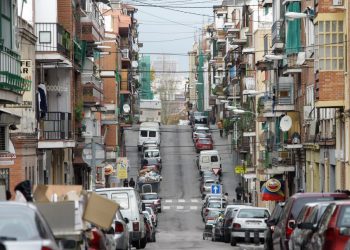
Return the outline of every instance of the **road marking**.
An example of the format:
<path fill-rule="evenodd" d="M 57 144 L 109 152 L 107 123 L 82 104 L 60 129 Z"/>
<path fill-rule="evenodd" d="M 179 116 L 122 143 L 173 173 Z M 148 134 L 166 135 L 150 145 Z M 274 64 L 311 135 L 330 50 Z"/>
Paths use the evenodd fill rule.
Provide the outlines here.
<path fill-rule="evenodd" d="M 185 203 L 185 200 L 183 199 L 179 199 L 178 202 L 181 203 Z"/>
<path fill-rule="evenodd" d="M 190 206 L 190 210 L 197 210 L 197 206 Z"/>
<path fill-rule="evenodd" d="M 163 206 L 163 210 L 169 210 L 170 208 L 170 206 Z"/>
<path fill-rule="evenodd" d="M 184 209 L 184 206 L 178 206 L 175 208 L 180 210 Z"/>
<path fill-rule="evenodd" d="M 174 201 L 170 200 L 166 199 L 168 200 L 165 200 L 166 203 L 172 203 Z"/>
<path fill-rule="evenodd" d="M 194 203 L 198 203 L 198 200 L 196 199 L 191 199 L 191 202 Z"/>

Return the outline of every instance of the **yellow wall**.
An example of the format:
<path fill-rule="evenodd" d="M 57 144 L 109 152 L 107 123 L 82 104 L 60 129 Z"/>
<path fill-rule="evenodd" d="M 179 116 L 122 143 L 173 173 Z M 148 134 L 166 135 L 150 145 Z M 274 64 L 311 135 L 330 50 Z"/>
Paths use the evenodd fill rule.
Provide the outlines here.
<path fill-rule="evenodd" d="M 320 152 L 317 150 L 306 149 L 306 192 L 320 192 L 320 181 L 319 162 L 319 156 Z"/>

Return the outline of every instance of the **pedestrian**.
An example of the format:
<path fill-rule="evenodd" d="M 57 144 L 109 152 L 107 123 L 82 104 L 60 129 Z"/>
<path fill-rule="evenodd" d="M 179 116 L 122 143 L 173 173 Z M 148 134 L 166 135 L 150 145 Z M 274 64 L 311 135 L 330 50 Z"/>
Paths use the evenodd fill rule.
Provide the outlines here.
<path fill-rule="evenodd" d="M 217 122 L 217 128 L 219 129 L 220 133 L 220 137 L 223 137 L 223 122 L 224 121 L 220 120 Z"/>
<path fill-rule="evenodd" d="M 242 201 L 242 195 L 244 194 L 244 190 L 242 186 L 241 187 L 241 183 L 239 183 L 235 190 L 236 194 L 237 201 Z"/>
<path fill-rule="evenodd" d="M 124 182 L 124 187 L 128 187 L 129 185 L 128 179 L 125 179 Z"/>
<path fill-rule="evenodd" d="M 228 195 L 227 191 L 224 195 L 224 198 L 227 202 L 228 200 Z"/>
<path fill-rule="evenodd" d="M 6 198 L 7 202 L 9 200 L 11 200 L 12 196 L 11 192 L 8 190 L 6 190 Z"/>
<path fill-rule="evenodd" d="M 133 188 L 135 187 L 135 182 L 132 177 L 131 179 L 130 177 L 129 186 Z"/>

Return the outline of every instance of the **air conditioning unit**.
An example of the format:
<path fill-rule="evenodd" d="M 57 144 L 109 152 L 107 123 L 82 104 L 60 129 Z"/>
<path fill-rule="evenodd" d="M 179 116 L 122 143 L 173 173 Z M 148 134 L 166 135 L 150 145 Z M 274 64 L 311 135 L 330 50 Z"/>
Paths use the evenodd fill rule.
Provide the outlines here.
<path fill-rule="evenodd" d="M 129 57 L 129 49 L 123 49 L 122 51 L 121 49 L 121 54 L 123 59 L 128 59 Z"/>
<path fill-rule="evenodd" d="M 343 0 L 333 0 L 333 6 L 339 6 L 343 5 Z"/>

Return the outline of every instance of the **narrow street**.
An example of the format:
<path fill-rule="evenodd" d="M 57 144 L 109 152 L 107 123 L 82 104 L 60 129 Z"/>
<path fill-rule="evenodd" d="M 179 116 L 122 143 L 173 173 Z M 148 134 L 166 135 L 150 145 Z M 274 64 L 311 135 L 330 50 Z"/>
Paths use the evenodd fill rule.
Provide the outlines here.
<path fill-rule="evenodd" d="M 159 225 L 157 229 L 157 243 L 148 243 L 146 249 L 241 249 L 238 247 L 235 248 L 222 242 L 212 242 L 210 238 L 203 241 L 202 236 L 204 225 L 200 213 L 202 202 L 200 195 L 199 184 L 198 180 L 199 176 L 195 162 L 197 154 L 194 149 L 191 137 L 191 128 L 188 126 L 161 126 L 161 151 L 163 167 L 162 172 L 163 180 L 161 186 L 162 208 L 162 212 L 159 216 Z M 223 162 L 223 178 L 224 192 L 228 192 L 231 202 L 234 194 L 233 192 L 238 182 L 238 177 L 234 176 L 230 151 L 226 138 L 220 138 L 219 133 L 213 128 L 214 144 L 221 154 Z M 126 142 L 127 154 L 131 168 L 129 172 L 130 177 L 137 178 L 137 170 L 140 168 L 140 156 L 137 150 L 136 143 L 138 131 L 136 125 L 131 129 L 126 131 Z"/>

